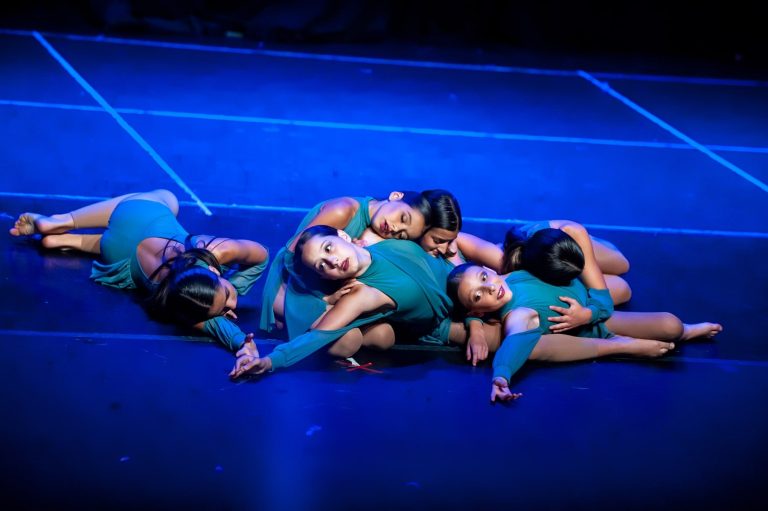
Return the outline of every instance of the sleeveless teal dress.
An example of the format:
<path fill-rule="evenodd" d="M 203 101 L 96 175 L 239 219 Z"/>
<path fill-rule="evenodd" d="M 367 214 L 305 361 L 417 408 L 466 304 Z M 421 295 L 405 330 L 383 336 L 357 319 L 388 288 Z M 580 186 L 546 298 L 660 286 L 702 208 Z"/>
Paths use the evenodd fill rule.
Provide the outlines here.
<path fill-rule="evenodd" d="M 137 256 L 137 247 L 146 238 L 161 238 L 178 242 L 184 244 L 188 234 L 170 210 L 161 202 L 133 199 L 122 202 L 114 209 L 100 243 L 102 261 L 94 261 L 91 273 L 91 279 L 105 286 L 128 290 L 139 289 L 150 291 L 156 284 L 152 282 L 142 269 Z M 247 336 L 232 321 L 224 317 L 216 317 L 205 322 L 203 326 L 206 333 L 220 341 L 232 351 L 239 349 Z M 223 266 L 224 277 L 232 283 L 240 296 L 248 293 L 267 265 L 267 261 L 260 264 L 241 268 Z"/>

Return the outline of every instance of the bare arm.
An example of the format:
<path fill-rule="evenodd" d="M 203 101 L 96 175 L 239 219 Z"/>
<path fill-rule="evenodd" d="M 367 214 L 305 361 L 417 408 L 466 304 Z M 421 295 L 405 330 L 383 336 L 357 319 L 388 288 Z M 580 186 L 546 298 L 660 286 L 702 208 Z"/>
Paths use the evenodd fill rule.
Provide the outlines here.
<path fill-rule="evenodd" d="M 458 248 L 467 260 L 490 268 L 499 273 L 503 262 L 503 251 L 499 247 L 492 243 L 470 234 L 460 232 L 456 240 Z"/>
<path fill-rule="evenodd" d="M 360 246 L 366 247 L 371 246 L 379 242 L 385 240 L 377 234 L 369 227 L 364 230 L 362 234 L 357 238 L 356 243 Z"/>
<path fill-rule="evenodd" d="M 478 361 L 482 361 L 486 359 L 489 351 L 489 346 L 486 337 L 482 321 L 469 321 L 468 330 L 468 337 L 466 351 L 466 356 L 468 361 L 471 361 L 473 366 L 476 366 Z"/>
<path fill-rule="evenodd" d="M 249 266 L 263 263 L 267 259 L 268 255 L 267 249 L 263 246 L 255 241 L 240 239 L 224 239 L 216 238 L 209 244 L 212 252 L 220 263 L 226 265 L 239 264 Z"/>
<path fill-rule="evenodd" d="M 311 227 L 315 225 L 327 225 L 339 229 L 345 229 L 358 210 L 361 205 L 356 201 L 348 196 L 327 201 L 321 208 L 317 216 L 308 223 L 307 227 Z M 290 245 L 289 250 L 293 252 L 298 241 L 298 235 Z"/>
<path fill-rule="evenodd" d="M 587 231 L 582 225 L 572 222 L 571 221 L 559 228 L 570 235 L 577 243 L 582 250 L 584 255 L 585 263 L 584 269 L 582 272 L 581 279 L 587 288 L 596 289 L 607 289 L 607 287 L 603 274 L 598 265 L 595 256 L 591 240 Z M 550 222 L 551 226 L 554 221 Z"/>
<path fill-rule="evenodd" d="M 335 330 L 344 327 L 359 317 L 360 315 L 386 308 L 392 308 L 396 305 L 391 298 L 379 290 L 363 284 L 359 284 L 354 286 L 351 290 L 339 299 L 336 303 L 322 318 L 313 329 L 320 330 Z"/>
<path fill-rule="evenodd" d="M 628 260 L 624 254 L 615 246 L 609 242 L 600 239 L 590 235 L 591 240 L 595 257 L 602 272 L 609 275 L 621 275 L 629 271 L 630 265 Z M 549 224 L 551 228 L 562 229 L 566 226 L 578 226 L 581 224 L 567 220 L 550 220 Z"/>

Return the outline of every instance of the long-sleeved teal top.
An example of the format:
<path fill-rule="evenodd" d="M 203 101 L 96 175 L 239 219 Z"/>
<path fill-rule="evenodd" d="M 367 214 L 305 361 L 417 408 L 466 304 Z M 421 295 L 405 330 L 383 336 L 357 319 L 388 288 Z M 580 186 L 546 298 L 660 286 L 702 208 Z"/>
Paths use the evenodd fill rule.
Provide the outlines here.
<path fill-rule="evenodd" d="M 389 322 L 407 324 L 414 335 L 447 336 L 445 324 L 453 305 L 445 291 L 445 264 L 430 256 L 413 242 L 400 240 L 385 240 L 368 248 L 372 258 L 369 268 L 357 280 L 382 292 L 392 299 L 395 304 L 394 308 L 381 312 L 371 313 L 360 317 L 344 327 L 336 330 L 310 330 L 288 342 L 277 346 L 270 355 L 273 370 L 292 365 L 316 351 L 340 338 L 351 329 L 385 319 Z"/>
<path fill-rule="evenodd" d="M 535 310 L 539 317 L 539 328 L 506 336 L 494 358 L 494 377 L 500 376 L 509 379 L 526 361 L 541 336 L 549 332 L 549 327 L 556 324 L 547 319 L 557 314 L 549 309 L 549 305 L 568 305 L 559 300 L 560 295 L 573 298 L 592 311 L 592 322 L 566 333 L 581 337 L 607 338 L 613 335 L 604 324 L 613 312 L 613 303 L 607 290 L 587 289 L 577 278 L 567 286 L 553 286 L 538 279 L 526 271 L 522 270 L 510 273 L 505 279 L 512 293 L 512 298 L 499 312 L 502 320 L 514 309 L 523 307 Z"/>

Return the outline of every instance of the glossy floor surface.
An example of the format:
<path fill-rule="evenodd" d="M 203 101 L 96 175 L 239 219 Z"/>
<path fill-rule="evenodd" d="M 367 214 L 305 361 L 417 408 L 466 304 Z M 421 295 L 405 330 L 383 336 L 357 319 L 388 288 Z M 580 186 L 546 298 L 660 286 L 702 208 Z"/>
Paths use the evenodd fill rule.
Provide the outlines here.
<path fill-rule="evenodd" d="M 326 198 L 347 195 L 384 196 L 396 189 L 447 188 L 460 198 L 467 231 L 498 243 L 514 221 L 565 218 L 583 222 L 594 234 L 612 241 L 630 258 L 633 297 L 624 310 L 673 312 L 688 322 L 717 321 L 725 328 L 715 341 L 687 343 L 657 362 L 621 359 L 565 364 L 529 364 L 512 383 L 525 397 L 510 406 L 488 404 L 490 365 L 470 368 L 458 350 L 402 349 L 358 356 L 379 372 L 347 369 L 322 356 L 258 380 L 235 383 L 226 378 L 234 357 L 220 346 L 149 320 L 128 294 L 89 282 L 90 258 L 76 254 L 45 252 L 36 241 L 0 236 L 0 289 L 3 295 L 0 359 L 1 495 L 15 509 L 514 509 L 759 509 L 765 485 L 768 378 L 768 274 L 762 253 L 768 250 L 768 83 L 752 80 L 601 73 L 602 69 L 517 68 L 514 61 L 461 64 L 437 59 L 390 60 L 381 52 L 319 53 L 316 48 L 263 49 L 6 31 L 0 35 L 0 212 L 6 229 L 20 211 L 64 212 L 104 197 L 166 187 L 184 201 L 179 218 L 190 231 L 256 239 L 276 253 L 309 207 Z M 261 282 L 237 306 L 242 329 L 257 332 Z M 259 335 L 259 346 L 266 352 L 278 341 Z"/>

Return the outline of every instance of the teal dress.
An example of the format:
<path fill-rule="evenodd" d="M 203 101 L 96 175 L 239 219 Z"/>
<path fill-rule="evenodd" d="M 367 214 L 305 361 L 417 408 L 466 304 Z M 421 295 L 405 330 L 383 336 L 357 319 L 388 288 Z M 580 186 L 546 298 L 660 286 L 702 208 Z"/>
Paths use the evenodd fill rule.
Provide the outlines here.
<path fill-rule="evenodd" d="M 510 335 L 504 339 L 494 358 L 494 377 L 502 377 L 508 380 L 526 361 L 541 336 L 549 332 L 549 327 L 556 324 L 547 319 L 558 314 L 548 309 L 550 305 L 562 306 L 567 305 L 560 301 L 559 296 L 567 296 L 573 298 L 592 311 L 591 323 L 566 332 L 570 335 L 594 338 L 610 338 L 613 334 L 605 327 L 605 322 L 613 313 L 613 304 L 608 290 L 587 289 L 577 278 L 566 286 L 553 286 L 538 279 L 526 271 L 522 270 L 510 273 L 505 279 L 512 293 L 512 299 L 499 310 L 502 319 L 515 308 L 525 307 L 535 310 L 539 316 L 539 328 Z"/>
<path fill-rule="evenodd" d="M 117 205 L 110 218 L 107 229 L 102 236 L 100 244 L 102 261 L 94 261 L 90 278 L 103 285 L 122 289 L 151 291 L 155 285 L 144 272 L 137 257 L 137 247 L 146 238 L 161 238 L 184 244 L 189 234 L 180 224 L 171 211 L 162 203 L 144 200 L 126 200 Z M 219 316 L 208 320 L 203 325 L 205 332 L 220 341 L 232 351 L 239 349 L 245 340 L 245 334 L 227 318 Z M 241 268 L 223 267 L 224 277 L 232 283 L 240 296 L 248 293 L 267 265 L 267 261 L 260 264 Z"/>
<path fill-rule="evenodd" d="M 289 339 L 304 333 L 325 310 L 326 304 L 322 299 L 325 294 L 320 290 L 313 290 L 298 277 L 294 269 L 294 253 L 287 249 L 319 213 L 326 202 L 322 202 L 313 207 L 305 216 L 294 234 L 275 256 L 267 274 L 262 297 L 262 308 L 260 322 L 260 328 L 268 333 L 274 331 L 276 326 L 273 305 L 281 284 L 286 283 L 285 308 L 285 323 Z M 370 224 L 369 205 L 372 197 L 353 197 L 359 204 L 359 208 L 344 230 L 353 238 L 359 237 Z"/>
<path fill-rule="evenodd" d="M 446 265 L 429 255 L 413 242 L 401 240 L 385 240 L 368 248 L 372 258 L 370 267 L 357 280 L 383 292 L 395 302 L 395 308 L 386 311 L 368 314 L 337 330 L 311 330 L 286 343 L 277 346 L 270 355 L 273 370 L 292 365 L 325 346 L 339 339 L 349 330 L 381 320 L 397 324 L 406 324 L 415 337 L 424 336 L 437 340 L 444 338 L 446 343 L 449 324 L 448 318 L 453 306 L 445 291 Z"/>

